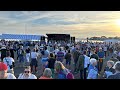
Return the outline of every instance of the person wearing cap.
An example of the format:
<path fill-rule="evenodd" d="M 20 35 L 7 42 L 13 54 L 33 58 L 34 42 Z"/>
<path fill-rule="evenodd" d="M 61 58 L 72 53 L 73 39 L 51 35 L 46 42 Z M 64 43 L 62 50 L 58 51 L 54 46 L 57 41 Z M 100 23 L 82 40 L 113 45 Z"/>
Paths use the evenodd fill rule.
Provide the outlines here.
<path fill-rule="evenodd" d="M 16 79 L 16 76 L 15 78 L 14 74 L 10 73 L 7 73 L 8 69 L 7 65 L 2 62 L 0 62 L 0 79 Z"/>
<path fill-rule="evenodd" d="M 99 73 L 101 70 L 103 65 L 103 61 L 105 57 L 105 54 L 103 50 L 101 49 L 103 48 L 99 48 L 98 57 L 99 57 L 98 66 Z"/>
<path fill-rule="evenodd" d="M 88 75 L 87 79 L 97 79 L 98 77 L 98 69 L 96 68 L 97 62 L 97 60 L 93 58 L 90 59 L 90 64 L 88 70 Z"/>
<path fill-rule="evenodd" d="M 108 79 L 120 79 L 120 61 L 118 61 L 118 63 L 117 61 L 113 67 L 115 70 L 115 74 L 108 76 L 107 80 Z"/>

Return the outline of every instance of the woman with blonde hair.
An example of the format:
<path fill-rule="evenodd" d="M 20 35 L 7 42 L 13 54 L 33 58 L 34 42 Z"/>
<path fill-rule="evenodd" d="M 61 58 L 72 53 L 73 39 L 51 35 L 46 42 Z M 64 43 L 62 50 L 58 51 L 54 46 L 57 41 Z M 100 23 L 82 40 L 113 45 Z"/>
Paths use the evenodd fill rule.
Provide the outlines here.
<path fill-rule="evenodd" d="M 74 77 L 72 73 L 59 61 L 56 61 L 55 65 L 55 69 L 58 74 L 58 79 L 74 79 Z"/>

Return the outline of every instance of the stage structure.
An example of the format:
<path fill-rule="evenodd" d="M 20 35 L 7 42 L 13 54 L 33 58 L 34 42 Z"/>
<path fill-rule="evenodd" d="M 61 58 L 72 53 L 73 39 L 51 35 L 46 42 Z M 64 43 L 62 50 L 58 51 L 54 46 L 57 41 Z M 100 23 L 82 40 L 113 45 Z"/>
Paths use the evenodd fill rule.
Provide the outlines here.
<path fill-rule="evenodd" d="M 48 41 L 61 41 L 70 42 L 70 34 L 45 34 L 49 37 L 48 38 L 47 37 Z"/>

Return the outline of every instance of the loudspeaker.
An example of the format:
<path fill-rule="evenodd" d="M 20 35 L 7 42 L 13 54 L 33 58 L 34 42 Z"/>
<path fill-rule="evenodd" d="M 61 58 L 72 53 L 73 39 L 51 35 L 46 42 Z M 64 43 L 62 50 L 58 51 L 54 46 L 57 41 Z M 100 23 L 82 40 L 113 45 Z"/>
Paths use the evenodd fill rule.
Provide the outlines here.
<path fill-rule="evenodd" d="M 41 36 L 41 40 L 45 40 L 45 36 Z"/>
<path fill-rule="evenodd" d="M 73 37 L 73 41 L 75 42 L 75 37 Z"/>

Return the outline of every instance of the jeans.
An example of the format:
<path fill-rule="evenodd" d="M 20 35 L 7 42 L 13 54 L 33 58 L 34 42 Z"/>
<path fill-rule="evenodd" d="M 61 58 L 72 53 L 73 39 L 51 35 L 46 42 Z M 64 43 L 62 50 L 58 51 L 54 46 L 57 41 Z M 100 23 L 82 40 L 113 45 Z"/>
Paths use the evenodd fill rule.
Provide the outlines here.
<path fill-rule="evenodd" d="M 18 58 L 19 58 L 19 62 L 24 62 L 24 56 L 23 55 L 19 55 Z"/>

